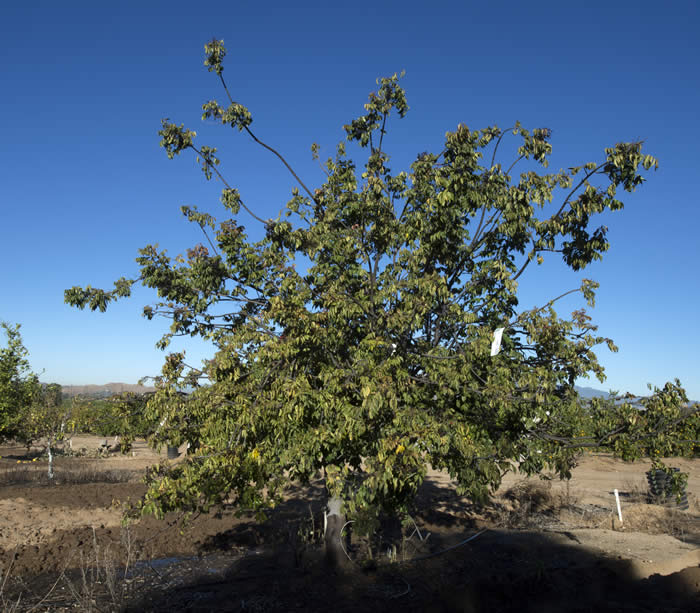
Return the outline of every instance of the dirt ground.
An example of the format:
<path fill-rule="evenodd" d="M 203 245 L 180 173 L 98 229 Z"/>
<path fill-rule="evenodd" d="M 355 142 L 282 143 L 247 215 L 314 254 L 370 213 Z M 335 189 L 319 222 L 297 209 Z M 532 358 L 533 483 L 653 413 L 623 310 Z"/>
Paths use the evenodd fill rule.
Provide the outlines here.
<path fill-rule="evenodd" d="M 347 543 L 349 556 L 364 562 L 330 572 L 324 564 L 318 544 L 322 523 L 322 487 L 290 488 L 288 501 L 273 511 L 267 523 L 257 524 L 252 517 L 236 517 L 231 509 L 199 517 L 182 529 L 175 515 L 159 521 L 149 517 L 123 528 L 120 517 L 124 502 L 136 500 L 145 491 L 140 479 L 146 467 L 164 458 L 137 441 L 132 455 L 57 457 L 54 483 L 47 482 L 45 458 L 27 456 L 25 448 L 0 447 L 0 609 L 22 611 L 104 610 L 157 611 L 499 611 L 700 611 L 700 460 L 673 459 L 670 463 L 689 473 L 687 511 L 647 503 L 645 475 L 649 462 L 623 463 L 603 455 L 583 456 L 569 483 L 507 475 L 492 504 L 480 509 L 454 494 L 448 475 L 432 472 L 419 495 L 415 524 L 404 530 L 388 521 L 372 544 L 373 561 L 368 562 L 367 543 L 355 538 Z M 94 437 L 74 437 L 72 450 L 87 449 L 89 455 L 105 441 Z M 613 490 L 619 490 L 623 522 L 619 521 Z"/>

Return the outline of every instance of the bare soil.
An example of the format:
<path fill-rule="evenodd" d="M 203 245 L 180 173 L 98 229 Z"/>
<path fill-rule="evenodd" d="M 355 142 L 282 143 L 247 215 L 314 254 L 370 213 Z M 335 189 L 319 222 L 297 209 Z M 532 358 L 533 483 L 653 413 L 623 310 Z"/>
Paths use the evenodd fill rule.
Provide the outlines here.
<path fill-rule="evenodd" d="M 130 455 L 109 454 L 105 457 L 57 457 L 54 482 L 46 480 L 46 460 L 20 447 L 0 447 L 0 610 L 253 611 L 683 611 L 700 611 L 700 460 L 673 459 L 669 462 L 689 474 L 687 511 L 648 503 L 645 476 L 649 462 L 624 463 L 603 455 L 585 455 L 568 483 L 508 475 L 492 503 L 482 509 L 455 495 L 448 475 L 432 471 L 419 496 L 414 525 L 404 528 L 387 520 L 372 544 L 354 537 L 346 544 L 353 562 L 342 568 L 328 570 L 318 545 L 322 524 L 322 484 L 290 488 L 286 503 L 271 512 L 267 522 L 260 524 L 251 516 L 236 517 L 232 508 L 198 517 L 183 528 L 174 514 L 161 521 L 148 517 L 123 528 L 120 520 L 124 504 L 137 499 L 145 491 L 140 479 L 146 467 L 166 458 L 139 441 Z M 94 437 L 74 437 L 73 449 L 96 450 L 104 440 Z M 613 490 L 619 490 L 623 520 L 619 521 Z"/>

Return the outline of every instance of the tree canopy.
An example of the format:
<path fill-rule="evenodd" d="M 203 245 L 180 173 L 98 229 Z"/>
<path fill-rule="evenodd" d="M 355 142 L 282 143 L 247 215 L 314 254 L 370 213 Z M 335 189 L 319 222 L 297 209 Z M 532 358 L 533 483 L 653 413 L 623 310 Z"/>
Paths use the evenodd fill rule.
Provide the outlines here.
<path fill-rule="evenodd" d="M 0 327 L 4 332 L 6 339 L 6 346 L 0 349 L 0 439 L 22 438 L 23 430 L 21 423 L 23 410 L 39 398 L 41 391 L 41 387 L 37 375 L 32 372 L 28 359 L 28 352 L 23 343 L 20 331 L 20 324 L 11 325 L 5 322 L 0 322 Z"/>
<path fill-rule="evenodd" d="M 225 177 L 215 147 L 196 144 L 196 133 L 165 119 L 158 134 L 169 158 L 191 151 L 207 178 L 222 181 L 223 222 L 192 206 L 182 206 L 183 216 L 201 228 L 205 240 L 174 259 L 152 244 L 140 250 L 138 278 L 119 278 L 113 290 L 74 287 L 65 291 L 68 304 L 103 311 L 111 301 L 128 296 L 135 282 L 156 290 L 160 300 L 144 309 L 144 316 L 170 318 L 170 331 L 158 343 L 164 349 L 174 335 L 199 336 L 212 342 L 216 354 L 201 367 L 188 366 L 183 353 L 168 354 L 148 409 L 160 423 L 156 441 L 192 444 L 187 461 L 159 472 L 145 498 L 144 509 L 159 513 L 173 509 L 202 510 L 228 499 L 242 508 L 262 510 L 274 505 L 288 480 L 307 481 L 321 470 L 330 496 L 342 498 L 346 512 L 371 524 L 380 511 L 406 512 L 429 466 L 449 472 L 461 492 L 483 500 L 509 469 L 534 473 L 550 470 L 567 477 L 582 446 L 608 447 L 630 458 L 645 452 L 635 414 L 614 404 L 600 414 L 594 430 L 582 426 L 590 416 L 574 390 L 575 379 L 589 375 L 605 378 L 593 348 L 604 343 L 615 352 L 613 341 L 600 336 L 584 308 L 562 317 L 555 309 L 560 298 L 577 291 L 592 308 L 597 284 L 589 279 L 557 296 L 543 296 L 539 308 L 519 309 L 518 283 L 525 271 L 554 256 L 575 272 L 602 258 L 609 247 L 606 227 L 593 224 L 597 214 L 623 209 L 620 192 L 634 192 L 657 162 L 639 142 L 619 143 L 603 150 L 599 160 L 548 173 L 552 134 L 548 128 L 471 129 L 462 123 L 446 134 L 441 151 L 419 153 L 408 170 L 393 173 L 386 145 L 390 121 L 406 116 L 409 106 L 398 75 L 379 79 L 361 115 L 344 126 L 347 141 L 366 161 L 359 167 L 348 155 L 344 141 L 323 164 L 326 180 L 313 190 L 303 182 L 286 159 L 252 130 L 252 113 L 232 97 L 223 76 L 224 42 L 215 40 L 205 46 L 205 64 L 222 84 L 227 102 L 207 101 L 201 118 L 227 125 L 272 152 L 289 170 L 296 184 L 277 218 L 264 220 Z M 679 384 L 670 384 L 654 396 L 661 412 L 675 410 L 688 400 Z M 250 240 L 241 217 L 265 227 L 262 239 Z M 517 139 L 515 158 L 503 160 L 507 139 Z M 320 147 L 313 144 L 310 153 L 318 160 Z M 188 397 L 176 392 L 191 387 Z"/>
<path fill-rule="evenodd" d="M 11 325 L 4 322 L 0 322 L 7 339 L 7 346 L 0 350 L 0 440 L 13 439 L 28 444 L 35 442 L 42 442 L 49 453 L 49 477 L 53 477 L 52 462 L 52 447 L 70 433 L 75 425 L 70 423 L 71 409 L 63 406 L 61 386 L 55 383 L 47 384 L 40 383 L 38 375 L 31 370 L 28 358 L 29 353 L 23 343 L 20 331 L 20 324 Z"/>

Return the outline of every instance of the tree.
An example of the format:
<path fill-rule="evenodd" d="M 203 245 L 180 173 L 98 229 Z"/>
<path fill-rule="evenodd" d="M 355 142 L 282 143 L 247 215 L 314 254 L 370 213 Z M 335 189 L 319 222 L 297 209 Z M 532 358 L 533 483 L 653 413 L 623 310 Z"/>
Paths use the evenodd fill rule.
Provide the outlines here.
<path fill-rule="evenodd" d="M 609 398 L 592 398 L 586 416 L 589 421 L 590 438 L 578 444 L 590 444 L 605 438 L 609 439 L 608 447 L 622 460 L 633 460 L 643 457 L 650 458 L 653 469 L 663 469 L 673 485 L 673 490 L 679 499 L 686 486 L 688 475 L 665 466 L 663 459 L 676 456 L 697 457 L 700 453 L 700 416 L 699 405 L 692 406 L 677 379 L 674 383 L 666 383 L 663 389 L 654 388 L 652 396 L 641 399 L 641 406 L 624 401 L 629 399 L 616 394 Z"/>
<path fill-rule="evenodd" d="M 67 405 L 62 402 L 62 389 L 60 385 L 55 383 L 42 386 L 30 405 L 24 407 L 20 414 L 19 423 L 22 437 L 28 442 L 42 444 L 48 456 L 48 478 L 53 480 L 54 474 L 53 468 L 54 452 L 58 444 L 74 434 L 76 425 L 73 421 L 73 405 Z"/>
<path fill-rule="evenodd" d="M 157 343 L 164 350 L 174 335 L 198 335 L 213 342 L 216 355 L 200 369 L 186 365 L 184 352 L 168 354 L 148 409 L 160 424 L 159 440 L 190 440 L 194 452 L 184 463 L 158 471 L 143 502 L 143 511 L 206 510 L 226 499 L 260 511 L 275 505 L 288 480 L 306 481 L 323 472 L 337 534 L 346 513 L 369 531 L 381 512 L 407 513 L 429 465 L 449 472 L 462 492 L 482 501 L 513 467 L 531 474 L 550 469 L 567 478 L 582 445 L 615 448 L 621 436 L 636 429 L 631 422 L 587 438 L 579 433 L 586 414 L 573 387 L 576 379 L 590 374 L 605 378 L 593 349 L 603 342 L 616 351 L 613 341 L 599 336 L 584 309 L 561 318 L 554 309 L 559 298 L 578 291 L 592 307 L 597 283 L 585 279 L 579 288 L 543 300 L 539 308 L 518 310 L 517 286 L 525 271 L 555 254 L 575 272 L 600 259 L 609 247 L 605 226 L 591 227 L 594 215 L 624 208 L 617 191 L 631 192 L 644 181 L 641 172 L 658 166 L 655 158 L 642 153 L 642 142 L 619 143 L 605 150 L 601 160 L 545 174 L 552 148 L 549 128 L 471 129 L 462 124 L 447 134 L 441 152 L 418 154 L 409 171 L 392 173 L 385 145 L 390 116 L 404 117 L 409 107 L 398 76 L 379 79 L 362 115 L 344 127 L 348 141 L 368 153 L 364 169 L 358 169 L 342 143 L 324 165 L 326 182 L 312 191 L 280 153 L 253 133 L 251 111 L 233 99 L 223 77 L 224 42 L 215 40 L 205 46 L 205 65 L 218 76 L 228 100 L 225 107 L 213 100 L 203 104 L 203 119 L 222 123 L 246 134 L 281 160 L 298 184 L 278 218 L 263 220 L 225 178 L 214 147 L 195 144 L 195 133 L 164 119 L 159 135 L 169 158 L 191 150 L 207 178 L 223 182 L 221 201 L 230 217 L 221 222 L 193 207 L 182 207 L 183 216 L 200 227 L 206 240 L 173 259 L 150 244 L 139 252 L 140 277 L 118 279 L 113 290 L 73 287 L 64 293 L 68 304 L 103 311 L 111 301 L 128 296 L 135 282 L 157 290 L 160 301 L 143 309 L 145 317 L 163 316 L 172 320 L 170 331 Z M 266 231 L 254 242 L 239 221 L 242 210 Z M 513 161 L 500 161 L 509 135 L 520 139 Z M 177 390 L 195 388 L 186 400 Z M 312 157 L 318 159 L 319 147 L 313 144 Z"/>
<path fill-rule="evenodd" d="M 122 392 L 107 398 L 99 399 L 84 397 L 76 397 L 72 399 L 73 419 L 81 432 L 91 433 L 100 436 L 118 436 L 120 449 L 124 453 L 130 451 L 135 438 L 147 436 L 156 429 L 145 418 L 146 395 L 129 392 Z"/>
<path fill-rule="evenodd" d="M 48 474 L 49 478 L 53 478 L 53 451 L 57 442 L 65 438 L 70 414 L 62 404 L 62 390 L 59 384 L 40 384 L 38 376 L 31 369 L 28 359 L 28 352 L 23 343 L 20 332 L 20 324 L 11 325 L 0 321 L 0 326 L 4 329 L 7 339 L 7 347 L 0 350 L 0 440 L 12 438 L 28 444 L 40 441 L 44 444 L 49 457 Z"/>
<path fill-rule="evenodd" d="M 16 438 L 21 438 L 22 433 L 20 423 L 22 411 L 33 402 L 40 395 L 40 386 L 37 375 L 32 372 L 27 358 L 28 352 L 23 344 L 20 331 L 20 324 L 11 325 L 5 322 L 0 322 L 0 327 L 4 330 L 7 346 L 0 349 L 0 440 Z"/>

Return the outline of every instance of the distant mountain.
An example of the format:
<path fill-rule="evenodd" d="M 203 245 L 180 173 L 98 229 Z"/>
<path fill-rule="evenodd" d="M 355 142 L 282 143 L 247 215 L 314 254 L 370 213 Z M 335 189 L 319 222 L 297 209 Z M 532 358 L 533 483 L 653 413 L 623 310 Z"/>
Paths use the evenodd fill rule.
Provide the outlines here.
<path fill-rule="evenodd" d="M 65 397 L 72 397 L 80 395 L 101 398 L 107 397 L 124 392 L 130 392 L 139 394 L 156 391 L 154 387 L 118 382 L 113 382 L 100 385 L 62 385 L 62 392 Z"/>
<path fill-rule="evenodd" d="M 100 385 L 66 385 L 62 386 L 62 392 L 65 397 L 73 397 L 78 395 L 102 398 L 124 392 L 129 392 L 141 394 L 155 391 L 155 387 L 149 386 L 144 386 L 119 382 L 113 382 Z M 575 386 L 575 389 L 582 398 L 589 399 L 595 397 L 610 398 L 609 392 L 589 387 Z M 695 401 L 691 400 L 689 404 L 700 403 L 700 401 Z M 640 400 L 636 397 L 632 402 Z"/>
<path fill-rule="evenodd" d="M 582 398 L 588 399 L 598 397 L 609 398 L 610 394 L 607 392 L 593 388 L 575 386 L 575 389 Z M 632 397 L 624 401 L 629 402 L 634 405 L 639 403 L 639 401 L 644 397 Z M 688 405 L 700 404 L 700 401 L 694 400 L 689 400 Z"/>
<path fill-rule="evenodd" d="M 600 390 L 594 388 L 586 387 L 575 386 L 575 389 L 581 397 L 589 399 L 595 397 L 599 397 L 610 398 L 610 393 Z"/>

